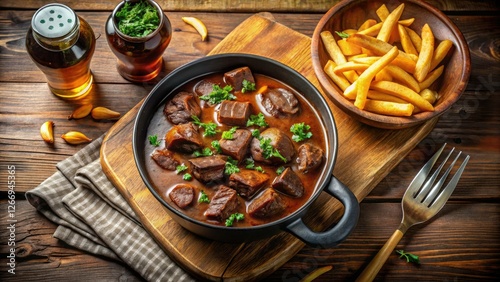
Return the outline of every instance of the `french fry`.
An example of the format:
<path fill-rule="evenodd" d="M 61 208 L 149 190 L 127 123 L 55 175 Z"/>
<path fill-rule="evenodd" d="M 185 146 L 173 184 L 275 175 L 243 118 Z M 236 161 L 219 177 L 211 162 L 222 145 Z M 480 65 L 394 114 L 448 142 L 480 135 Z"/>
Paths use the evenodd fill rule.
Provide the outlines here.
<path fill-rule="evenodd" d="M 320 33 L 320 35 L 327 51 L 330 56 L 334 62 L 338 65 L 342 64 L 346 62 L 347 62 L 345 57 L 342 53 L 333 35 L 330 31 L 324 31 Z M 358 78 L 358 75 L 353 71 L 351 72 L 347 72 L 345 75 L 348 80 L 352 83 Z"/>
<path fill-rule="evenodd" d="M 360 109 L 363 109 L 366 102 L 367 94 L 370 87 L 370 84 L 376 74 L 388 65 L 398 56 L 399 52 L 398 48 L 395 45 L 388 53 L 383 56 L 377 61 L 368 67 L 359 77 L 357 81 L 357 90 L 356 99 L 354 105 Z"/>
<path fill-rule="evenodd" d="M 434 104 L 437 98 L 437 94 L 436 92 L 431 90 L 427 88 L 423 90 L 419 93 L 419 94 L 430 103 L 433 104 Z"/>
<path fill-rule="evenodd" d="M 346 62 L 346 63 L 339 65 L 338 65 L 334 68 L 334 72 L 338 75 L 339 75 L 347 71 L 364 71 L 371 65 L 367 64 L 363 64 L 354 62 Z"/>
<path fill-rule="evenodd" d="M 383 22 L 381 29 L 376 38 L 385 42 L 388 42 L 392 31 L 394 28 L 398 23 L 399 19 L 401 16 L 404 9 L 404 3 L 402 3 L 395 9 L 391 12 Z"/>
<path fill-rule="evenodd" d="M 430 66 L 434 52 L 434 36 L 431 29 L 428 24 L 425 24 L 422 29 L 422 45 L 421 50 L 419 54 L 418 60 L 416 63 L 415 69 L 414 76 L 417 80 L 417 81 L 422 82 L 426 77 L 430 70 Z"/>
<path fill-rule="evenodd" d="M 337 43 L 341 51 L 344 55 L 344 56 L 348 56 L 357 55 L 362 53 L 362 48 L 354 44 L 348 42 L 344 39 L 341 39 L 337 41 Z"/>
<path fill-rule="evenodd" d="M 453 46 L 453 42 L 450 40 L 446 39 L 442 41 L 441 41 L 435 49 L 431 63 L 430 70 L 434 70 L 434 69 L 446 56 L 448 52 L 451 48 Z"/>
<path fill-rule="evenodd" d="M 378 81 L 371 83 L 371 89 L 390 94 L 400 98 L 412 104 L 422 110 L 427 111 L 434 111 L 434 107 L 426 100 L 417 93 L 409 88 L 402 85 L 398 83 L 385 81 Z"/>
<path fill-rule="evenodd" d="M 365 48 L 371 51 L 375 54 L 381 56 L 387 53 L 393 46 L 386 42 L 377 39 L 373 37 L 357 33 L 349 36 L 346 40 L 363 48 Z M 415 69 L 416 62 L 412 58 L 402 51 L 399 51 L 399 54 L 393 63 L 404 69 L 406 71 L 410 73 L 414 73 Z"/>
<path fill-rule="evenodd" d="M 392 102 L 397 103 L 408 103 L 408 102 L 402 99 L 392 95 L 373 90 L 369 90 L 368 93 L 368 98 L 372 100 L 376 100 Z"/>
<path fill-rule="evenodd" d="M 421 89 L 419 84 L 414 77 L 399 67 L 394 65 L 390 65 L 385 68 L 385 69 L 394 79 L 416 92 L 419 93 Z"/>
<path fill-rule="evenodd" d="M 382 4 L 376 11 L 377 16 L 379 17 L 380 21 L 383 21 L 389 16 L 390 12 L 385 4 Z"/>
<path fill-rule="evenodd" d="M 346 56 L 346 59 L 348 62 L 358 60 L 356 59 L 368 57 L 368 55 L 364 53 L 361 54 L 349 56 Z"/>
<path fill-rule="evenodd" d="M 444 68 L 444 67 L 442 64 L 441 66 L 430 72 L 424 81 L 420 82 L 419 85 L 420 89 L 425 89 L 430 87 L 439 77 L 443 72 Z"/>
<path fill-rule="evenodd" d="M 357 82 L 359 81 L 356 81 L 350 85 L 345 89 L 343 93 L 344 97 L 345 97 L 350 100 L 354 100 L 356 99 L 357 91 Z"/>
<path fill-rule="evenodd" d="M 366 29 L 378 23 L 377 22 L 377 21 L 373 19 L 367 19 L 362 25 L 358 28 L 358 32 Z"/>
<path fill-rule="evenodd" d="M 379 33 L 383 23 L 381 22 L 380 22 L 362 30 L 358 31 L 358 34 L 362 34 L 374 37 Z"/>
<path fill-rule="evenodd" d="M 411 116 L 415 107 L 410 103 L 398 103 L 386 101 L 373 100 L 367 99 L 365 106 L 365 110 L 375 113 L 384 115 L 395 116 Z"/>
<path fill-rule="evenodd" d="M 422 43 L 422 40 L 419 34 L 412 29 L 408 27 L 405 27 L 405 29 L 409 36 L 413 44 L 417 51 L 418 52 L 420 52 Z"/>
<path fill-rule="evenodd" d="M 345 77 L 343 74 L 339 75 L 335 74 L 335 72 L 333 71 L 336 66 L 335 62 L 331 60 L 329 60 L 325 66 L 324 69 L 325 73 L 330 77 L 339 88 L 343 91 L 350 85 L 350 83 Z"/>
<path fill-rule="evenodd" d="M 413 23 L 415 19 L 416 18 L 407 18 L 409 19 L 400 20 L 399 19 L 398 24 L 408 27 L 412 25 L 410 24 L 414 24 Z"/>
<path fill-rule="evenodd" d="M 392 81 L 393 79 L 392 75 L 388 72 L 386 68 L 385 68 L 381 70 L 375 75 L 374 81 Z"/>
<path fill-rule="evenodd" d="M 413 44 L 404 26 L 400 24 L 398 24 L 398 32 L 400 37 L 400 41 L 403 49 L 406 53 L 411 54 L 417 55 L 418 57 L 418 53 Z"/>

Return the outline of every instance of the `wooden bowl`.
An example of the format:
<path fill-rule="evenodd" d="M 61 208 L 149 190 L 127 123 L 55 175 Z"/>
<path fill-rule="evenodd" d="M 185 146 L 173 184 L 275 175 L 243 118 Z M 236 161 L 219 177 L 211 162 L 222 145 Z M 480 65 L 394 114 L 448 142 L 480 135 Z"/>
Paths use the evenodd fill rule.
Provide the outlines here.
<path fill-rule="evenodd" d="M 441 115 L 447 110 L 459 99 L 467 84 L 470 74 L 470 56 L 467 44 L 461 32 L 449 18 L 436 8 L 422 1 L 414 0 L 390 0 L 382 1 L 376 0 L 372 1 L 362 0 L 346 0 L 339 3 L 333 7 L 322 17 L 313 33 L 311 51 L 313 67 L 317 77 L 323 89 L 337 106 L 353 118 L 364 123 L 375 127 L 389 129 L 400 129 L 417 125 Z M 375 11 L 384 3 L 390 12 L 402 3 L 406 4 L 401 19 L 414 17 L 415 21 L 410 27 L 420 34 L 422 26 L 427 22 L 435 35 L 435 47 L 441 40 L 450 39 L 454 45 L 443 62 L 445 66 L 443 74 L 431 87 L 439 93 L 439 98 L 434 105 L 435 109 L 433 112 L 422 112 L 409 117 L 394 117 L 381 115 L 358 109 L 353 103 L 345 98 L 342 91 L 329 77 L 322 69 L 330 58 L 324 47 L 320 34 L 324 30 L 330 30 L 337 39 L 341 39 L 334 33 L 349 28 L 357 28 L 367 19 L 371 18 L 380 21 Z"/>

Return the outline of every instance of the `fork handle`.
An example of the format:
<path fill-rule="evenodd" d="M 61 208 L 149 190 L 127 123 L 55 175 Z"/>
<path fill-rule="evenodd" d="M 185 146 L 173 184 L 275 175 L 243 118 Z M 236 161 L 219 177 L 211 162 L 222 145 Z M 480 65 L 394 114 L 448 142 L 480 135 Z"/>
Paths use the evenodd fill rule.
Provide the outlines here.
<path fill-rule="evenodd" d="M 377 274 L 384 264 L 399 242 L 404 234 L 401 230 L 397 229 L 380 250 L 356 280 L 356 282 L 373 281 Z"/>

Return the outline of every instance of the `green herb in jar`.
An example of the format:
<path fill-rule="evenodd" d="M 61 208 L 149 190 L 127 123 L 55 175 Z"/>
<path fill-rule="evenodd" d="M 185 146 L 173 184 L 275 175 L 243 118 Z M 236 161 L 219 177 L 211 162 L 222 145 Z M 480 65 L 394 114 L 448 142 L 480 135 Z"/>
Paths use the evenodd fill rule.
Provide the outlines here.
<path fill-rule="evenodd" d="M 129 36 L 134 37 L 144 37 L 150 34 L 155 31 L 158 27 L 160 23 L 160 19 L 158 13 L 156 9 L 153 5 L 146 1 L 141 1 L 136 3 L 126 2 L 122 8 L 115 14 L 117 21 L 118 25 L 118 29 L 123 33 Z"/>

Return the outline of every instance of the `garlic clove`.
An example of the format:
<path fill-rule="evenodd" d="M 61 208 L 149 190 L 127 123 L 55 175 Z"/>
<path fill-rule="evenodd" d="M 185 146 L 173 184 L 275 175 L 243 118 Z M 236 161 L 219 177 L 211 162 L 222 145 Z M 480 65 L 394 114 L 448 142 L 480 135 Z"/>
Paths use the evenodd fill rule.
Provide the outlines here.
<path fill-rule="evenodd" d="M 104 107 L 97 107 L 93 109 L 92 108 L 91 115 L 92 117 L 97 120 L 108 119 L 116 119 L 120 117 L 121 115 L 120 113 L 109 109 Z"/>
<path fill-rule="evenodd" d="M 51 144 L 54 143 L 53 129 L 54 123 L 51 121 L 47 121 L 43 123 L 40 129 L 40 133 L 43 140 L 46 142 Z"/>
<path fill-rule="evenodd" d="M 61 138 L 65 140 L 67 143 L 72 144 L 78 144 L 87 143 L 93 141 L 84 134 L 80 132 L 76 131 L 69 131 L 61 136 Z"/>
<path fill-rule="evenodd" d="M 78 119 L 83 118 L 90 114 L 93 107 L 93 105 L 91 104 L 85 104 L 75 109 L 68 118 L 69 119 Z"/>

